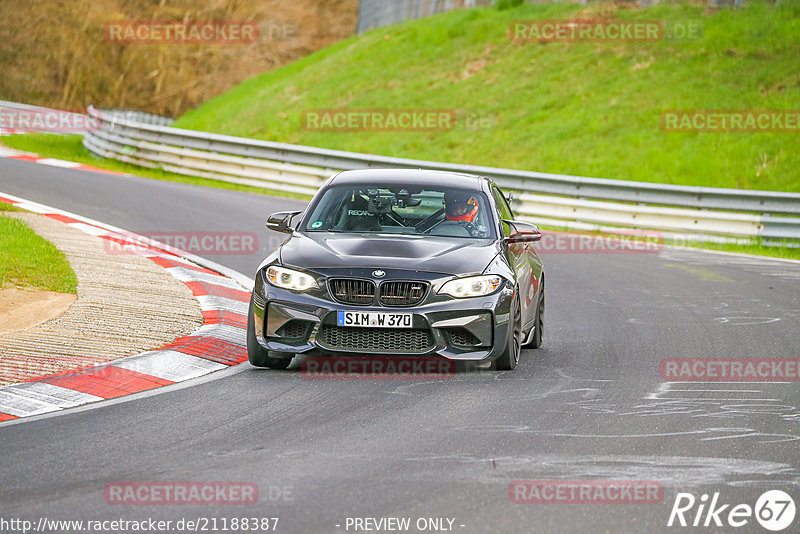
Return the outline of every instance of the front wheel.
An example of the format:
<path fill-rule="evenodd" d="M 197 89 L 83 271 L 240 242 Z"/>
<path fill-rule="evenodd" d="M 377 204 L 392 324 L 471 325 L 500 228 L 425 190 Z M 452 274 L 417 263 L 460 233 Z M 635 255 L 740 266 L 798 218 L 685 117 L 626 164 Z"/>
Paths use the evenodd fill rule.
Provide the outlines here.
<path fill-rule="evenodd" d="M 248 358 L 251 365 L 258 367 L 266 367 L 276 369 L 286 369 L 291 362 L 294 355 L 287 353 L 279 353 L 265 350 L 258 342 L 255 335 L 254 316 L 254 308 L 253 297 L 251 297 L 248 315 L 247 336 L 247 346 Z"/>
<path fill-rule="evenodd" d="M 509 322 L 509 333 L 504 351 L 496 361 L 496 366 L 497 370 L 513 370 L 518 365 L 521 349 L 522 328 L 519 298 L 515 291 L 515 296 L 511 308 Z"/>

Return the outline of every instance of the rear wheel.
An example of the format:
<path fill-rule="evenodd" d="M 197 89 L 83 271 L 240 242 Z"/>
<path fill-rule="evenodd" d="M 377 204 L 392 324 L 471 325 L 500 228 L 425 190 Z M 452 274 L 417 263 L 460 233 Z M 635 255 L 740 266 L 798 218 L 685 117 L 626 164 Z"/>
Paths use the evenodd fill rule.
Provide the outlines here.
<path fill-rule="evenodd" d="M 499 370 L 513 370 L 518 365 L 521 350 L 522 332 L 521 318 L 519 298 L 516 291 L 515 296 L 511 308 L 509 322 L 509 333 L 504 351 L 496 361 L 496 368 Z"/>
<path fill-rule="evenodd" d="M 258 342 L 255 334 L 253 297 L 251 297 L 248 316 L 247 337 L 247 349 L 249 362 L 254 366 L 259 367 L 266 367 L 276 369 L 286 369 L 291 362 L 294 355 L 290 353 L 282 353 L 265 350 Z"/>
<path fill-rule="evenodd" d="M 543 342 L 543 328 L 545 308 L 545 299 L 544 286 L 542 288 L 535 314 L 534 327 L 534 333 L 529 342 L 522 347 L 527 348 L 535 349 L 541 347 Z"/>

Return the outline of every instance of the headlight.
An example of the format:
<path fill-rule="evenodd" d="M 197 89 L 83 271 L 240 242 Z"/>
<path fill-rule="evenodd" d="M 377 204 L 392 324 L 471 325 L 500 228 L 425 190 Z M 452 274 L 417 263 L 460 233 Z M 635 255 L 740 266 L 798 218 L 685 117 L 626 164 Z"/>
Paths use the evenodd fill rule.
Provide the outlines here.
<path fill-rule="evenodd" d="M 496 275 L 481 275 L 452 280 L 444 284 L 438 292 L 441 294 L 447 294 L 456 298 L 463 298 L 483 296 L 494 292 L 502 285 L 503 277 Z"/>
<path fill-rule="evenodd" d="M 313 277 L 305 273 L 286 268 L 275 266 L 269 266 L 266 272 L 268 282 L 273 285 L 285 289 L 299 291 L 305 291 L 311 288 L 317 288 L 318 285 Z"/>

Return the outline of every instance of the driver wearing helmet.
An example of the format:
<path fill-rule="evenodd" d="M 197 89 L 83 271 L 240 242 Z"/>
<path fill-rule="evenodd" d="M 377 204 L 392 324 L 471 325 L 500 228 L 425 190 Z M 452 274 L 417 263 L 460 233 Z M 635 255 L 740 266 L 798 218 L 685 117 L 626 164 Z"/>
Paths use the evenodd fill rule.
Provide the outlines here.
<path fill-rule="evenodd" d="M 479 210 L 478 199 L 473 195 L 466 191 L 453 190 L 446 192 L 444 197 L 446 216 L 446 221 L 455 221 L 474 222 Z"/>

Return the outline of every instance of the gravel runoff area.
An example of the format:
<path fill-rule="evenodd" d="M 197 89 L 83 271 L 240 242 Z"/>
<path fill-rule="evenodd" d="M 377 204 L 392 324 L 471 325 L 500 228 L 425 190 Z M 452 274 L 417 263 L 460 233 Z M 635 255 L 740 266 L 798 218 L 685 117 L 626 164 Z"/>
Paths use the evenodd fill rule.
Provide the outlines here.
<path fill-rule="evenodd" d="M 31 328 L 0 336 L 0 386 L 103 363 L 163 347 L 177 338 L 192 333 L 204 323 L 199 303 L 187 286 L 171 276 L 166 270 L 148 259 L 132 254 L 110 253 L 104 245 L 104 240 L 44 216 L 35 214 L 10 212 L 6 214 L 23 220 L 39 234 L 65 253 L 78 278 L 77 301 L 62 315 Z"/>

